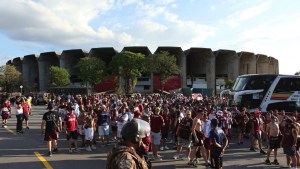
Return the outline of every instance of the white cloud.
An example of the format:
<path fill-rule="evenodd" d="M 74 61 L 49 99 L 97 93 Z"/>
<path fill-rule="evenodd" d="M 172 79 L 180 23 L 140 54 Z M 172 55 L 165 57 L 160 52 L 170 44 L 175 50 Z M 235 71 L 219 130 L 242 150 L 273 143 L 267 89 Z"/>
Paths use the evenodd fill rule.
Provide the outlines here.
<path fill-rule="evenodd" d="M 219 22 L 224 23 L 232 27 L 236 27 L 240 25 L 241 22 L 246 21 L 257 16 L 261 14 L 267 10 L 268 10 L 271 4 L 271 3 L 267 1 L 255 6 L 253 6 L 243 10 L 237 11 L 227 17 L 225 20 L 222 20 Z"/>

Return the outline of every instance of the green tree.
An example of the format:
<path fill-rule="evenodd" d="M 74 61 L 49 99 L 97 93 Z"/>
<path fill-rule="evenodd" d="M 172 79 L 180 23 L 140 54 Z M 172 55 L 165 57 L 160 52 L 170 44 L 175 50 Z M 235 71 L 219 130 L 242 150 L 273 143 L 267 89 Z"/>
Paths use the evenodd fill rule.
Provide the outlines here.
<path fill-rule="evenodd" d="M 50 70 L 50 82 L 49 86 L 52 87 L 61 87 L 69 85 L 71 83 L 70 78 L 69 72 L 64 68 L 63 68 L 56 66 L 51 66 L 49 70 Z"/>
<path fill-rule="evenodd" d="M 7 92 L 12 92 L 12 89 L 18 85 L 20 84 L 21 74 L 20 72 L 16 70 L 15 66 L 9 65 L 5 65 L 0 67 L 0 86 L 4 87 L 4 90 Z"/>
<path fill-rule="evenodd" d="M 234 82 L 234 81 L 230 79 L 226 81 L 225 86 L 226 89 L 229 89 L 233 86 Z"/>
<path fill-rule="evenodd" d="M 125 87 L 124 85 L 125 93 L 127 94 L 131 93 L 137 81 L 137 78 L 140 77 L 142 73 L 145 69 L 145 57 L 143 54 L 139 53 L 135 53 L 127 51 L 122 51 L 124 52 L 119 53 L 113 57 L 111 62 L 110 64 L 110 68 L 112 72 L 113 75 L 117 75 L 119 78 L 124 79 L 125 83 L 124 81 Z M 123 84 L 118 84 L 121 85 Z"/>
<path fill-rule="evenodd" d="M 300 71 L 299 71 L 294 74 L 296 75 L 300 75 Z"/>
<path fill-rule="evenodd" d="M 146 68 L 147 72 L 158 74 L 160 78 L 160 83 L 161 91 L 163 91 L 163 86 L 166 81 L 175 74 L 179 74 L 181 71 L 181 69 L 177 66 L 176 62 L 176 58 L 174 55 L 170 55 L 169 52 L 165 51 L 160 51 L 159 53 L 153 54 L 147 57 L 146 62 Z"/>
<path fill-rule="evenodd" d="M 106 65 L 105 67 L 105 62 L 95 57 L 84 57 L 83 59 L 82 57 L 75 67 L 79 69 L 79 73 L 78 75 L 79 79 L 86 83 L 87 87 L 88 85 L 92 86 L 103 81 L 105 75 Z"/>

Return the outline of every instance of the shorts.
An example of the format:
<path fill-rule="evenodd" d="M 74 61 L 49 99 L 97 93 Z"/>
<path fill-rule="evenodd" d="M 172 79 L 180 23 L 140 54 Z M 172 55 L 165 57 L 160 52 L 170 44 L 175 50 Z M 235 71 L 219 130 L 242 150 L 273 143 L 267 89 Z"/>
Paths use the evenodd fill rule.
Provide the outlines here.
<path fill-rule="evenodd" d="M 163 139 L 167 140 L 168 138 L 169 132 L 167 131 L 163 131 L 162 133 L 161 131 L 161 136 L 162 134 L 161 139 Z"/>
<path fill-rule="evenodd" d="M 222 167 L 223 167 L 223 157 L 213 157 L 212 155 L 213 162 L 214 160 L 214 164 L 213 168 L 218 169 Z"/>
<path fill-rule="evenodd" d="M 104 125 L 106 126 L 98 126 L 98 130 L 99 136 L 108 136 L 109 134 L 109 125 Z"/>
<path fill-rule="evenodd" d="M 85 131 L 83 127 L 83 125 L 78 125 L 77 130 L 79 135 L 85 135 Z"/>
<path fill-rule="evenodd" d="M 51 141 L 59 139 L 58 138 L 58 132 L 50 133 L 46 132 L 44 137 L 44 141 Z"/>
<path fill-rule="evenodd" d="M 261 136 L 260 132 L 256 131 L 255 132 L 253 135 L 254 138 L 258 140 L 261 140 Z"/>
<path fill-rule="evenodd" d="M 7 111 L 2 111 L 2 115 L 1 113 L 2 119 L 8 119 L 9 115 L 9 112 Z"/>
<path fill-rule="evenodd" d="M 205 138 L 204 141 L 204 145 L 205 149 L 210 150 L 210 139 L 209 138 Z"/>
<path fill-rule="evenodd" d="M 92 128 L 86 128 L 85 131 L 85 140 L 89 140 L 89 141 L 93 140 L 94 134 L 94 129 Z"/>
<path fill-rule="evenodd" d="M 117 126 L 113 126 L 112 124 L 111 129 L 113 132 L 117 132 L 118 128 Z"/>
<path fill-rule="evenodd" d="M 178 145 L 183 145 L 183 146 L 188 148 L 191 147 L 192 143 L 193 142 L 187 139 L 185 139 L 178 137 Z"/>
<path fill-rule="evenodd" d="M 195 130 L 198 141 L 199 140 L 197 144 L 195 141 L 194 135 L 192 135 L 192 140 L 194 144 L 194 146 L 203 146 L 204 142 L 203 144 L 203 136 L 204 136 L 202 132 L 196 131 Z"/>
<path fill-rule="evenodd" d="M 117 132 L 117 136 L 118 138 L 122 138 L 121 132 L 122 130 L 123 129 L 118 127 Z"/>
<path fill-rule="evenodd" d="M 29 119 L 29 115 L 27 114 L 23 114 L 23 117 L 25 121 L 28 121 Z"/>
<path fill-rule="evenodd" d="M 278 136 L 276 137 L 274 137 L 270 136 L 269 141 L 269 149 L 276 149 L 280 148 L 280 141 Z"/>
<path fill-rule="evenodd" d="M 291 149 L 293 148 L 287 148 L 283 147 L 283 151 L 285 155 L 286 154 L 288 156 L 295 156 L 296 155 L 296 151 L 294 150 Z"/>
<path fill-rule="evenodd" d="M 78 136 L 77 130 L 73 131 L 68 132 L 67 136 L 67 140 L 70 140 L 72 137 L 73 140 L 77 140 Z"/>
<path fill-rule="evenodd" d="M 151 134 L 151 138 L 152 144 L 156 145 L 160 145 L 161 137 L 161 132 L 155 133 L 156 132 L 151 132 L 150 136 Z"/>
<path fill-rule="evenodd" d="M 297 137 L 297 139 L 296 150 L 299 151 L 300 143 L 300 137 Z"/>

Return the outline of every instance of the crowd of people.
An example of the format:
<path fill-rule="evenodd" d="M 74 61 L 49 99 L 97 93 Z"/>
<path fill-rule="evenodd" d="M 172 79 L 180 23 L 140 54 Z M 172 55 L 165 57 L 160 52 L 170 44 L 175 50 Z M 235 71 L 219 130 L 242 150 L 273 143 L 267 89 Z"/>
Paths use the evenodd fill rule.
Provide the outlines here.
<path fill-rule="evenodd" d="M 57 140 L 59 132 L 64 132 L 69 146 L 69 153 L 79 152 L 77 140 L 80 139 L 81 145 L 87 151 L 92 151 L 96 148 L 94 144 L 98 141 L 103 146 L 109 146 L 113 142 L 118 143 L 108 158 L 108 163 L 118 162 L 119 167 L 129 165 L 139 166 L 143 168 L 151 166 L 150 160 L 159 161 L 163 158 L 158 152 L 170 149 L 170 142 L 176 143 L 176 152 L 173 158 L 185 160 L 192 167 L 196 167 L 202 157 L 205 166 L 215 168 L 223 168 L 223 156 L 233 137 L 237 137 L 237 145 L 244 145 L 244 138 L 251 139 L 250 151 L 258 151 L 262 154 L 266 154 L 265 164 L 270 165 L 279 165 L 277 158 L 277 150 L 282 147 L 286 156 L 286 165 L 296 167 L 299 163 L 300 132 L 298 115 L 296 111 L 288 117 L 284 111 L 275 110 L 263 113 L 258 110 L 252 113 L 248 112 L 246 107 L 229 106 L 227 98 L 211 97 L 205 97 L 201 100 L 183 96 L 182 94 L 167 96 L 155 94 L 127 96 L 113 95 L 106 96 L 100 95 L 69 95 L 52 96 L 48 104 L 48 111 L 43 116 L 41 131 L 48 146 L 48 155 L 58 152 Z M 28 103 L 28 98 L 19 97 L 16 101 L 17 110 L 22 108 L 22 119 L 25 119 L 28 129 L 28 115 L 32 106 Z M 5 127 L 11 113 L 11 106 L 7 98 L 2 104 L 2 111 L 3 127 Z M 149 124 L 149 132 L 140 131 L 136 126 Z M 16 127 L 17 132 L 22 133 L 23 120 L 18 120 Z M 270 154 L 274 149 L 274 160 L 270 162 Z M 267 153 L 263 149 L 263 141 L 267 146 Z M 186 151 L 184 156 L 180 157 L 183 147 Z M 119 158 L 118 152 L 128 154 Z M 131 146 L 130 152 L 125 148 L 126 144 Z M 20 113 L 16 113 L 17 119 L 21 119 Z M 152 152 L 153 158 L 149 158 L 149 152 Z"/>

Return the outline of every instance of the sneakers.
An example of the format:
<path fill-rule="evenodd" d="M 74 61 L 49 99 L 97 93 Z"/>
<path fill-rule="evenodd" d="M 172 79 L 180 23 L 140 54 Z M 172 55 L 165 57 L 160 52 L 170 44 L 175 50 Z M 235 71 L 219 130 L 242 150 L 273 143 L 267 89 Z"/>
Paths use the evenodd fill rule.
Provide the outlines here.
<path fill-rule="evenodd" d="M 197 167 L 196 163 L 195 162 L 191 162 L 192 161 L 188 162 L 187 166 L 188 165 L 192 167 Z"/>
<path fill-rule="evenodd" d="M 256 152 L 255 148 L 251 147 L 250 150 Z"/>
<path fill-rule="evenodd" d="M 80 152 L 76 147 L 74 150 L 75 154 L 76 153 Z"/>
<path fill-rule="evenodd" d="M 50 157 L 52 157 L 52 152 L 50 150 L 47 155 Z"/>
<path fill-rule="evenodd" d="M 55 147 L 52 152 L 55 153 L 59 152 L 58 151 L 57 147 L 56 149 Z"/>
<path fill-rule="evenodd" d="M 90 146 L 89 145 L 86 149 L 86 151 L 87 151 L 91 152 L 92 150 Z"/>
<path fill-rule="evenodd" d="M 92 150 L 96 150 L 96 148 L 93 144 L 91 147 Z"/>
<path fill-rule="evenodd" d="M 265 162 L 267 165 L 271 165 L 271 163 L 269 159 L 266 159 Z"/>
<path fill-rule="evenodd" d="M 163 158 L 156 156 L 158 157 L 154 157 L 153 160 L 154 161 L 161 161 L 162 159 Z"/>
<path fill-rule="evenodd" d="M 182 158 L 181 159 L 181 160 L 188 161 L 190 161 L 190 158 L 188 157 L 184 157 Z"/>
<path fill-rule="evenodd" d="M 160 151 L 163 151 L 164 149 L 164 147 L 160 147 Z"/>
<path fill-rule="evenodd" d="M 7 128 L 7 125 L 6 124 L 2 127 Z"/>
<path fill-rule="evenodd" d="M 165 150 L 169 150 L 169 147 L 165 146 L 164 148 Z"/>
<path fill-rule="evenodd" d="M 179 157 L 179 155 L 175 154 L 177 155 L 174 155 L 173 159 L 177 160 Z"/>
<path fill-rule="evenodd" d="M 260 153 L 263 154 L 267 154 L 265 151 L 261 150 L 260 149 Z"/>
<path fill-rule="evenodd" d="M 69 153 L 72 153 L 72 149 L 69 149 Z"/>
<path fill-rule="evenodd" d="M 27 125 L 26 129 L 30 129 Z"/>
<path fill-rule="evenodd" d="M 274 162 L 273 160 L 272 164 L 277 165 L 279 165 L 278 161 L 276 160 L 278 159 L 274 159 Z"/>

